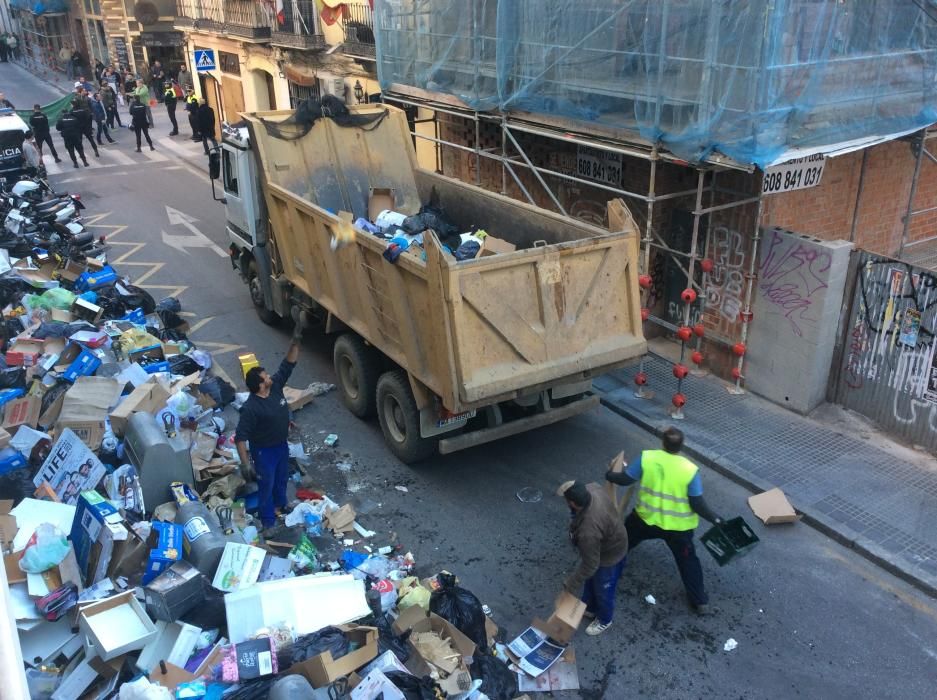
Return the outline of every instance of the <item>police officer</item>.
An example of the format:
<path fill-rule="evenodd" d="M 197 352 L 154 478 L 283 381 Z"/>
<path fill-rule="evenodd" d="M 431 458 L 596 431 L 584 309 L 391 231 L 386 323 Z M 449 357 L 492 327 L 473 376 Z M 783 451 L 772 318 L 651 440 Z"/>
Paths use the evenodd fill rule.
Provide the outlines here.
<path fill-rule="evenodd" d="M 202 141 L 198 125 L 198 99 L 194 92 L 194 88 L 189 87 L 186 92 L 185 101 L 185 108 L 188 115 L 189 124 L 192 131 L 191 141 Z"/>
<path fill-rule="evenodd" d="M 624 485 L 640 482 L 636 507 L 625 521 L 630 550 L 646 539 L 663 539 L 673 554 L 691 606 L 698 614 L 707 614 L 709 598 L 704 586 L 702 569 L 693 544 L 693 533 L 699 522 L 699 516 L 719 525 L 721 518 L 710 510 L 704 499 L 698 466 L 679 454 L 685 437 L 678 428 L 670 427 L 663 432 L 661 450 L 646 450 L 622 472 L 608 472 L 605 478 L 615 484 Z"/>
<path fill-rule="evenodd" d="M 145 137 L 151 151 L 156 150 L 148 133 L 149 127 L 149 123 L 147 117 L 147 109 L 138 96 L 134 96 L 130 108 L 131 124 L 136 136 L 136 152 L 141 152 L 141 134 Z"/>
<path fill-rule="evenodd" d="M 178 126 L 175 114 L 177 105 L 177 98 L 174 87 L 171 82 L 166 82 L 164 85 L 163 101 L 166 107 L 168 116 L 172 126 L 172 130 L 168 136 L 174 136 L 178 134 Z"/>
<path fill-rule="evenodd" d="M 100 156 L 94 136 L 94 122 L 91 110 L 90 101 L 82 88 L 72 101 L 72 112 L 79 120 L 82 135 L 88 140 L 96 157 Z"/>
<path fill-rule="evenodd" d="M 65 147 L 72 160 L 74 168 L 78 168 L 78 162 L 76 158 L 76 151 L 85 167 L 89 166 L 88 162 L 85 155 L 82 143 L 83 134 L 81 119 L 72 111 L 64 112 L 59 118 L 55 128 L 62 134 Z"/>
<path fill-rule="evenodd" d="M 62 162 L 58 156 L 51 137 L 48 117 L 43 113 L 40 104 L 35 104 L 33 113 L 30 118 L 29 122 L 35 138 L 36 144 L 41 158 L 43 143 L 48 144 L 51 153 L 56 163 Z"/>

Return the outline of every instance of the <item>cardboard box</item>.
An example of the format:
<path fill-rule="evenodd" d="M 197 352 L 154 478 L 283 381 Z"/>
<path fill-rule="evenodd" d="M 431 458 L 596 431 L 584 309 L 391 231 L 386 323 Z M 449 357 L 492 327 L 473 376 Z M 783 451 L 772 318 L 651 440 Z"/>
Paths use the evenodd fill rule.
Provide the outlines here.
<path fill-rule="evenodd" d="M 78 615 L 79 629 L 101 659 L 107 661 L 127 652 L 144 648 L 157 634 L 156 626 L 130 591 L 82 607 Z"/>
<path fill-rule="evenodd" d="M 315 688 L 324 687 L 341 677 L 346 676 L 367 664 L 378 656 L 378 628 L 353 625 L 341 625 L 340 628 L 354 650 L 336 660 L 329 650 L 292 666 L 287 673 L 304 675 Z"/>
<path fill-rule="evenodd" d="M 448 694 L 454 695 L 467 691 L 472 681 L 468 668 L 477 646 L 461 632 L 444 619 L 432 613 L 428 613 L 418 606 L 412 606 L 401 613 L 393 625 L 395 634 L 400 635 L 411 629 L 411 637 L 407 641 L 411 654 L 405 666 L 416 676 L 431 675 L 436 668 L 423 659 L 412 640 L 412 635 L 427 632 L 433 632 L 441 638 L 450 640 L 454 649 L 463 657 L 455 662 L 456 670 L 446 678 L 438 681 L 441 688 Z"/>
<path fill-rule="evenodd" d="M 67 428 L 62 431 L 39 470 L 33 478 L 33 484 L 37 487 L 46 481 L 50 484 L 61 502 L 68 504 L 77 504 L 80 492 L 94 489 L 106 474 L 106 469 L 98 458 L 74 432 Z"/>
<path fill-rule="evenodd" d="M 103 308 L 97 305 L 87 301 L 81 298 L 77 298 L 73 303 L 70 310 L 73 316 L 77 319 L 85 321 L 94 325 L 98 325 L 103 315 Z"/>
<path fill-rule="evenodd" d="M 242 375 L 246 378 L 247 372 L 254 367 L 259 367 L 260 364 L 254 353 L 248 353 L 237 356 L 242 371 Z"/>
<path fill-rule="evenodd" d="M 52 321 L 64 323 L 68 324 L 74 322 L 74 317 L 71 311 L 59 309 L 52 309 L 50 313 L 50 317 Z"/>
<path fill-rule="evenodd" d="M 394 210 L 395 204 L 395 190 L 391 188 L 371 188 L 369 193 L 368 210 L 368 219 L 373 223 L 382 210 Z"/>
<path fill-rule="evenodd" d="M 55 276 L 60 279 L 73 283 L 86 271 L 86 266 L 69 259 L 64 267 L 56 271 Z"/>
<path fill-rule="evenodd" d="M 483 240 L 478 257 L 488 256 L 513 252 L 516 250 L 516 246 L 509 242 L 490 235 L 486 235 Z"/>
<path fill-rule="evenodd" d="M 111 428 L 116 435 L 123 436 L 131 415 L 138 412 L 156 413 L 163 408 L 170 397 L 168 390 L 159 382 L 152 378 L 148 382 L 136 387 L 129 395 L 123 398 L 120 402 L 111 412 L 109 416 Z"/>
<path fill-rule="evenodd" d="M 85 491 L 80 494 L 70 536 L 85 585 L 92 585 L 105 577 L 114 549 L 114 542 L 127 540 L 128 532 L 123 523 L 123 518 L 115 508 L 95 491 Z"/>
<path fill-rule="evenodd" d="M 780 488 L 774 488 L 760 494 L 754 495 L 748 498 L 749 505 L 755 515 L 767 525 L 797 522 L 801 517 L 796 512 Z"/>
<path fill-rule="evenodd" d="M 385 700 L 406 700 L 406 696 L 395 686 L 380 669 L 374 669 L 356 684 L 350 693 L 351 700 L 372 700 L 379 697 Z"/>
<path fill-rule="evenodd" d="M 530 624 L 548 635 L 551 639 L 564 644 L 569 643 L 575 635 L 586 611 L 586 604 L 578 598 L 564 591 L 556 600 L 554 613 L 545 621 L 536 619 Z"/>
<path fill-rule="evenodd" d="M 232 542 L 228 542 L 224 549 L 212 582 L 213 587 L 226 593 L 245 588 L 257 582 L 266 553 L 263 549 L 246 544 Z"/>
<path fill-rule="evenodd" d="M 70 428 L 91 450 L 97 450 L 100 446 L 105 430 L 105 424 L 109 409 L 116 404 L 123 386 L 115 379 L 94 377 L 79 377 L 67 392 L 56 426 L 59 430 Z"/>
<path fill-rule="evenodd" d="M 43 341 L 41 340 L 23 337 L 17 337 L 13 342 L 7 351 L 5 357 L 7 365 L 12 366 L 23 366 L 30 367 L 36 365 L 39 357 L 43 352 Z"/>
<path fill-rule="evenodd" d="M 12 546 L 13 541 L 18 531 L 17 518 L 11 514 L 14 504 L 14 500 L 0 500 L 0 548 L 5 554 Z"/>
<path fill-rule="evenodd" d="M 173 622 L 204 600 L 206 594 L 202 574 L 191 564 L 184 560 L 175 563 L 143 588 L 147 611 L 156 619 Z"/>
<path fill-rule="evenodd" d="M 155 545 L 148 554 L 147 562 L 142 581 L 144 585 L 151 581 L 177 561 L 182 558 L 183 546 L 183 525 L 172 523 L 153 522 L 150 538 L 150 542 Z"/>
<path fill-rule="evenodd" d="M 101 359 L 91 351 L 76 343 L 70 343 L 60 355 L 56 363 L 56 367 L 62 378 L 69 382 L 74 383 L 78 377 L 92 375 L 102 364 Z"/>
<path fill-rule="evenodd" d="M 3 415 L 2 428 L 8 429 L 23 425 L 27 425 L 33 428 L 38 426 L 42 404 L 41 398 L 31 395 L 27 395 L 13 400 L 7 403 L 3 407 Z"/>

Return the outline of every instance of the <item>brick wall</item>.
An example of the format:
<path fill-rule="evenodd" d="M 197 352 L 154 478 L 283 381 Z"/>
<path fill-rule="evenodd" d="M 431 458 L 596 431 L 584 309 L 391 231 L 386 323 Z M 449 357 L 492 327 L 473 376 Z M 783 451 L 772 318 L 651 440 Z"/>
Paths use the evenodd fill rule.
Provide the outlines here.
<path fill-rule="evenodd" d="M 855 216 L 855 246 L 884 255 L 895 255 L 900 245 L 904 218 L 914 170 L 914 157 L 908 141 L 893 141 L 867 149 L 864 179 L 860 201 L 856 201 L 863 156 L 862 151 L 828 159 L 820 187 L 765 197 L 762 224 L 766 228 L 775 226 L 814 236 L 823 240 L 850 239 Z M 937 205 L 937 166 L 926 159 L 922 164 L 914 209 Z M 915 240 L 933 234 L 937 225 L 937 211 L 913 217 L 908 240 Z"/>

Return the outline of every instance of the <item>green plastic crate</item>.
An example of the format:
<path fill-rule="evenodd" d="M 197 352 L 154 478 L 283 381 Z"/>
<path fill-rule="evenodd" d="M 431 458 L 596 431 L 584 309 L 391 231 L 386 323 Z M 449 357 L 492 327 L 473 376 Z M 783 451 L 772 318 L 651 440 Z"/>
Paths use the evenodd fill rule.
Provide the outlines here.
<path fill-rule="evenodd" d="M 741 516 L 724 522 L 720 525 L 714 525 L 705 533 L 701 536 L 700 540 L 719 565 L 723 566 L 733 559 L 748 552 L 757 545 L 759 539 Z"/>

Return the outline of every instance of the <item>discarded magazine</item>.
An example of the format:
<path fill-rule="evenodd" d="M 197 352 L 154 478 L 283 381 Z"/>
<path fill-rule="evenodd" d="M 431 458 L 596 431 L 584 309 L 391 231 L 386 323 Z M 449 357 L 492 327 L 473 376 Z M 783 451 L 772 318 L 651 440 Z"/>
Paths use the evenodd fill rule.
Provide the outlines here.
<path fill-rule="evenodd" d="M 523 671 L 531 676 L 536 677 L 548 669 L 561 658 L 567 646 L 554 641 L 541 631 L 531 625 L 508 645 L 509 650 L 519 658 L 518 665 Z"/>

